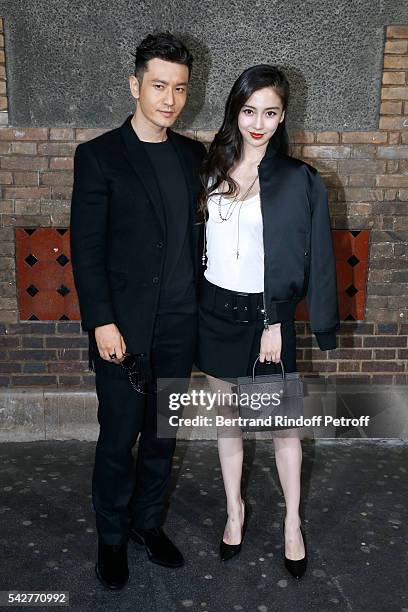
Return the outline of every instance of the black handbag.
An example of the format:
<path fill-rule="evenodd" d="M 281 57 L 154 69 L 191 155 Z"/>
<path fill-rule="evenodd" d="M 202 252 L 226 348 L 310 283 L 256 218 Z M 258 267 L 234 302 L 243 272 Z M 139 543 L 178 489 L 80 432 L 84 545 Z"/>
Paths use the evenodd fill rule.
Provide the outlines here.
<path fill-rule="evenodd" d="M 257 357 L 253 366 L 252 376 L 237 378 L 237 385 L 233 390 L 237 395 L 239 408 L 240 424 L 242 431 L 250 432 L 259 431 L 269 431 L 299 427 L 304 413 L 303 406 L 303 383 L 297 372 L 285 373 L 282 361 L 279 362 L 282 370 L 281 374 L 263 375 L 255 375 L 256 366 L 259 359 Z M 296 424 L 293 422 L 300 418 Z"/>

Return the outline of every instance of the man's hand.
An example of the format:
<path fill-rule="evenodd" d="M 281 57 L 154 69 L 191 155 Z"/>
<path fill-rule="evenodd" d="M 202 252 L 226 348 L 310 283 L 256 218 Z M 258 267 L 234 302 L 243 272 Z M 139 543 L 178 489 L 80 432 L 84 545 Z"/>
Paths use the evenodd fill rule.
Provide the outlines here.
<path fill-rule="evenodd" d="M 119 363 L 126 351 L 126 346 L 124 340 L 117 327 L 114 323 L 101 326 L 95 328 L 95 337 L 100 356 L 105 360 L 115 363 Z M 110 355 L 116 354 L 116 359 L 111 359 Z"/>
<path fill-rule="evenodd" d="M 281 355 L 282 342 L 281 333 L 281 323 L 277 323 L 269 326 L 269 328 L 264 330 L 261 339 L 259 362 L 263 363 L 266 359 L 266 362 L 272 362 L 279 363 Z"/>

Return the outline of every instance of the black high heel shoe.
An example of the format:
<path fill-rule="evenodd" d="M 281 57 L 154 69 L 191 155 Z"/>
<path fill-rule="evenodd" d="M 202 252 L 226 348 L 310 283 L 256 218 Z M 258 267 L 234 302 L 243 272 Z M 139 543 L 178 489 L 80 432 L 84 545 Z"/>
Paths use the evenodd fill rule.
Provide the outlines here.
<path fill-rule="evenodd" d="M 248 507 L 244 500 L 242 500 L 242 504 L 244 509 L 244 520 L 243 524 L 242 529 L 241 543 L 234 545 L 230 545 L 226 543 L 221 539 L 219 550 L 220 554 L 220 559 L 225 562 L 238 555 L 241 550 L 243 540 L 247 525 L 248 519 Z"/>
<path fill-rule="evenodd" d="M 287 558 L 285 552 L 285 522 L 283 519 L 283 526 L 284 548 L 284 563 L 287 570 L 293 577 L 299 580 L 304 574 L 306 570 L 307 564 L 307 552 L 305 535 L 303 529 L 302 525 L 300 523 L 300 529 L 303 539 L 305 550 L 305 555 L 302 559 L 296 560 L 292 560 Z"/>

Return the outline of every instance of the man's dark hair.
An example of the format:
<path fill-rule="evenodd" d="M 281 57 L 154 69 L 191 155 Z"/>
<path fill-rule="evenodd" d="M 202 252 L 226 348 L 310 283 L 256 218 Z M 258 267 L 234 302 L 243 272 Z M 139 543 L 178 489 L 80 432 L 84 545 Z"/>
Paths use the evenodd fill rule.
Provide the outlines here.
<path fill-rule="evenodd" d="M 188 66 L 190 77 L 193 63 L 193 57 L 183 43 L 169 32 L 162 32 L 155 34 L 151 34 L 144 38 L 136 49 L 135 60 L 135 76 L 142 79 L 143 75 L 147 68 L 148 61 L 155 58 Z"/>

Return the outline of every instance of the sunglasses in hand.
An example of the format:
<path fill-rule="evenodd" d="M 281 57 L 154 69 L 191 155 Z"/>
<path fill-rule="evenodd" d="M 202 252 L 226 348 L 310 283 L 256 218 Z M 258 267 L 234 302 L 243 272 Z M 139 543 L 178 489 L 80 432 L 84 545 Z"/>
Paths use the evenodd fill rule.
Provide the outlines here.
<path fill-rule="evenodd" d="M 144 394 L 149 393 L 146 389 L 148 380 L 147 369 L 147 364 L 145 359 L 146 355 L 143 353 L 133 354 L 135 353 L 124 353 L 122 358 L 118 362 L 123 369 L 127 372 L 129 380 L 133 388 L 138 392 Z"/>

